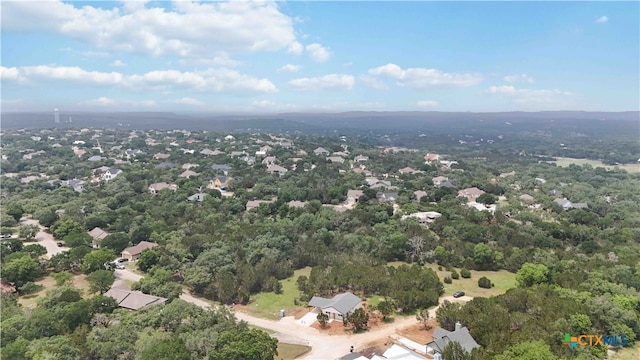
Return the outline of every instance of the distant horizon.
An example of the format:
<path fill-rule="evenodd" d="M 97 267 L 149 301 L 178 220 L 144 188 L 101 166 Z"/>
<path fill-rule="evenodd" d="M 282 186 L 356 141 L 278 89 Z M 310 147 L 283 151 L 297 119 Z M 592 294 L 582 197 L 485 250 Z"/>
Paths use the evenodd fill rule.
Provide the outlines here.
<path fill-rule="evenodd" d="M 213 2 L 124 0 L 83 2 L 53 0 L 43 1 L 3 1 L 0 28 L 2 32 L 0 78 L 2 111 L 46 111 L 56 108 L 78 111 L 121 111 L 197 112 L 227 114 L 338 113 L 349 111 L 529 112 L 548 111 L 587 111 L 620 112 L 640 110 L 640 32 L 628 30 L 640 28 L 640 2 L 520 2 L 353 1 L 341 2 L 313 1 L 217 1 Z"/>

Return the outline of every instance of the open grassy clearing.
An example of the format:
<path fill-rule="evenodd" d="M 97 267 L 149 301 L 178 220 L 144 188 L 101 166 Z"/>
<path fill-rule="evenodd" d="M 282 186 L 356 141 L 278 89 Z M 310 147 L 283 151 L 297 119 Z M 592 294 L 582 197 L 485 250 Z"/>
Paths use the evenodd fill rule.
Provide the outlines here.
<path fill-rule="evenodd" d="M 471 278 L 465 280 L 461 277 L 457 280 L 453 280 L 452 284 L 444 284 L 445 292 L 443 296 L 448 296 L 452 295 L 457 291 L 464 291 L 467 296 L 478 297 L 488 297 L 503 294 L 509 289 L 516 286 L 515 274 L 505 270 L 495 271 L 480 271 L 470 270 L 471 274 Z M 442 282 L 446 276 L 450 276 L 451 272 L 445 270 L 439 271 L 437 264 L 426 264 L 425 267 L 429 267 L 436 272 Z M 477 282 L 483 275 L 493 282 L 495 286 L 490 289 L 484 289 L 479 287 Z M 408 264 L 404 262 L 392 262 L 388 265 L 397 266 L 404 264 Z M 460 269 L 458 268 L 455 270 L 460 274 Z"/>
<path fill-rule="evenodd" d="M 587 164 L 593 166 L 594 168 L 599 167 L 603 167 L 608 170 L 612 170 L 616 168 L 625 170 L 632 173 L 640 173 L 640 164 L 627 164 L 611 166 L 612 165 L 606 165 L 598 160 L 581 159 L 571 158 L 558 157 L 556 161 L 552 161 L 549 163 L 554 163 L 558 166 L 563 167 L 567 167 L 572 164 L 581 166 Z"/>
<path fill-rule="evenodd" d="M 45 296 L 47 292 L 55 288 L 56 286 L 56 281 L 51 275 L 47 275 L 39 280 L 35 281 L 36 284 L 44 287 L 41 290 L 35 293 L 19 297 L 18 302 L 24 307 L 34 307 L 36 304 L 38 299 Z M 90 285 L 86 279 L 86 275 L 82 274 L 74 275 L 72 280 L 71 285 L 76 288 L 82 290 L 83 296 L 85 298 L 89 297 L 88 290 Z"/>
<path fill-rule="evenodd" d="M 287 279 L 281 280 L 282 290 L 282 294 L 276 294 L 272 292 L 256 294 L 246 308 L 253 315 L 270 319 L 278 319 L 280 310 L 284 309 L 287 316 L 295 311 L 294 310 L 304 307 L 304 305 L 295 305 L 294 300 L 299 297 L 300 293 L 297 287 L 297 282 L 298 277 L 304 275 L 308 277 L 311 271 L 310 267 L 296 270 L 293 276 Z"/>
<path fill-rule="evenodd" d="M 297 358 L 305 354 L 311 350 L 311 347 L 302 345 L 290 344 L 278 342 L 278 354 L 274 359 L 281 360 L 292 360 Z"/>
<path fill-rule="evenodd" d="M 640 359 L 640 343 L 636 343 L 633 347 L 626 347 L 614 352 L 612 356 L 610 356 L 611 360 L 635 360 Z"/>

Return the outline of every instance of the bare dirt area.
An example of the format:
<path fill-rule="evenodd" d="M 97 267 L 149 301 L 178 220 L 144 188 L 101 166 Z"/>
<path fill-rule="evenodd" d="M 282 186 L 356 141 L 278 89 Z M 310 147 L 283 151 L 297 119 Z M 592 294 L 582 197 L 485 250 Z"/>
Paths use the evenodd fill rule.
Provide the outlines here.
<path fill-rule="evenodd" d="M 432 341 L 432 335 L 436 327 L 439 327 L 438 323 L 434 320 L 430 320 L 428 324 L 432 327 L 428 330 L 425 330 L 422 324 L 416 324 L 405 328 L 399 329 L 398 328 L 396 332 L 400 335 L 406 338 L 421 344 L 425 344 Z"/>

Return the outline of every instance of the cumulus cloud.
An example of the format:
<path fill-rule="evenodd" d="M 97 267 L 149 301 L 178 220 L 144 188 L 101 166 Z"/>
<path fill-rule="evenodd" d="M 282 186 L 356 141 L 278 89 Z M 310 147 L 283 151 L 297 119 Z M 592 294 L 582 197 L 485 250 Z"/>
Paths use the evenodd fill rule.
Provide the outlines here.
<path fill-rule="evenodd" d="M 260 79 L 244 74 L 232 69 L 223 68 L 217 69 L 212 68 L 202 71 L 184 72 L 176 70 L 167 70 L 153 71 L 142 74 L 125 75 L 118 72 L 106 72 L 88 71 L 78 67 L 59 67 L 44 65 L 13 68 L 6 68 L 7 78 L 15 78 L 70 81 L 95 85 L 105 85 L 126 87 L 136 90 L 145 90 L 168 91 L 175 89 L 188 89 L 198 91 L 248 93 L 272 93 L 278 91 L 275 85 L 267 79 Z M 2 73 L 4 78 L 5 71 L 3 67 Z"/>
<path fill-rule="evenodd" d="M 110 65 L 110 66 L 115 67 L 122 67 L 126 66 L 126 64 L 120 60 L 114 60 Z"/>
<path fill-rule="evenodd" d="M 604 24 L 608 22 L 609 18 L 606 16 L 602 16 L 598 18 L 594 21 L 599 24 Z"/>
<path fill-rule="evenodd" d="M 176 102 L 174 103 L 185 105 L 197 106 L 201 106 L 205 103 L 201 101 L 196 99 L 187 97 L 184 97 L 174 101 Z"/>
<path fill-rule="evenodd" d="M 438 103 L 437 101 L 429 100 L 421 100 L 416 103 L 417 106 L 424 107 L 434 107 L 438 105 Z"/>
<path fill-rule="evenodd" d="M 105 8 L 95 7 L 90 4 L 81 6 L 56 0 L 35 3 L 28 1 L 12 1 L 3 3 L 1 17 L 2 30 L 40 30 L 54 32 L 108 50 L 118 50 L 157 56 L 164 55 L 174 55 L 186 58 L 209 58 L 229 53 L 286 50 L 292 53 L 302 53 L 302 45 L 297 41 L 293 25 L 294 20 L 281 12 L 277 3 L 273 1 L 261 1 L 199 2 L 175 1 L 170 9 L 135 1 L 127 1 L 122 7 Z"/>
<path fill-rule="evenodd" d="M 278 69 L 279 72 L 297 72 L 302 69 L 302 66 L 290 64 L 287 64 Z"/>
<path fill-rule="evenodd" d="M 313 43 L 306 46 L 306 50 L 313 61 L 318 62 L 324 62 L 331 57 L 331 52 L 329 48 L 325 47 L 318 43 Z"/>
<path fill-rule="evenodd" d="M 16 67 L 8 67 L 0 66 L 0 80 L 11 81 L 15 81 L 21 83 L 26 81 L 26 79 L 22 76 L 21 75 L 19 69 Z"/>
<path fill-rule="evenodd" d="M 501 86 L 492 86 L 483 91 L 487 94 L 502 96 L 513 99 L 514 102 L 520 104 L 545 104 L 552 103 L 561 98 L 569 97 L 575 95 L 572 93 L 567 91 L 563 91 L 555 89 L 519 89 L 509 85 L 503 85 Z"/>
<path fill-rule="evenodd" d="M 382 81 L 372 76 L 368 75 L 363 75 L 359 77 L 359 80 L 366 85 L 374 89 L 379 90 L 387 90 L 388 88 L 387 84 L 386 84 Z"/>
<path fill-rule="evenodd" d="M 115 105 L 116 101 L 110 98 L 106 97 L 100 97 L 98 98 L 84 101 L 80 103 L 80 105 L 97 106 L 104 106 Z"/>
<path fill-rule="evenodd" d="M 447 73 L 436 69 L 418 68 L 411 68 L 403 69 L 399 66 L 390 62 L 389 64 L 368 70 L 368 75 L 377 76 L 395 79 L 397 86 L 406 87 L 417 89 L 424 89 L 434 87 L 465 87 L 477 85 L 483 80 L 482 76 L 478 74 L 462 73 Z"/>
<path fill-rule="evenodd" d="M 509 75 L 505 76 L 503 79 L 505 82 L 510 83 L 523 82 L 530 83 L 534 83 L 534 79 L 526 74 L 522 73 L 523 74 Z"/>
<path fill-rule="evenodd" d="M 337 90 L 349 90 L 353 88 L 354 82 L 354 78 L 352 75 L 342 74 L 329 74 L 321 77 L 305 78 L 294 79 L 289 82 L 291 86 L 299 90 L 311 91 L 316 90 L 334 89 Z"/>

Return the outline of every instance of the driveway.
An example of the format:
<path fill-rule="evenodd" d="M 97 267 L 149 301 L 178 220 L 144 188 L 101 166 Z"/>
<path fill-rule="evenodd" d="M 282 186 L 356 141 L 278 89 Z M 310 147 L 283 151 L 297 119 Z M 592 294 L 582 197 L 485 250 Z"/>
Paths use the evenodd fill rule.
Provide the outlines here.
<path fill-rule="evenodd" d="M 20 221 L 20 225 L 37 225 L 40 229 L 35 238 L 38 244 L 44 246 L 47 251 L 46 258 L 49 259 L 53 256 L 60 253 L 70 250 L 70 248 L 66 247 L 58 247 L 57 243 L 52 234 L 45 232 L 46 227 L 39 224 L 38 220 L 22 218 Z"/>

